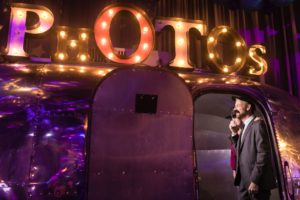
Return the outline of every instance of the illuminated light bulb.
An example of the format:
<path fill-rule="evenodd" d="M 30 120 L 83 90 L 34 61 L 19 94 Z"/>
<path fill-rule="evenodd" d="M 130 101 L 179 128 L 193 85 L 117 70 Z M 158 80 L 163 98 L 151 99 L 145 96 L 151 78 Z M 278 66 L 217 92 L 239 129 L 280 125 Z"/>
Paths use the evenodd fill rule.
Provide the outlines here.
<path fill-rule="evenodd" d="M 101 40 L 101 44 L 104 45 L 108 42 L 107 41 L 106 38 L 102 38 Z"/>
<path fill-rule="evenodd" d="M 147 33 L 149 29 L 147 28 L 149 27 L 144 27 L 143 30 L 144 33 Z"/>
<path fill-rule="evenodd" d="M 188 80 L 185 80 L 186 83 L 190 83 L 192 81 Z"/>
<path fill-rule="evenodd" d="M 197 24 L 197 29 L 199 30 L 203 30 L 203 24 L 199 24 L 198 26 Z"/>
<path fill-rule="evenodd" d="M 27 68 L 23 68 L 20 70 L 27 73 L 31 71 Z"/>
<path fill-rule="evenodd" d="M 65 58 L 64 54 L 63 53 L 59 53 L 58 56 L 59 59 L 62 60 Z"/>
<path fill-rule="evenodd" d="M 103 76 L 105 75 L 105 72 L 103 70 L 99 70 L 97 74 Z"/>
<path fill-rule="evenodd" d="M 63 39 L 66 35 L 66 32 L 64 31 L 60 31 L 60 35 Z"/>
<path fill-rule="evenodd" d="M 178 73 L 178 76 L 182 78 L 186 77 L 185 76 L 184 74 Z"/>
<path fill-rule="evenodd" d="M 279 141 L 279 148 L 281 151 L 286 149 L 287 145 L 284 141 Z"/>
<path fill-rule="evenodd" d="M 59 70 L 60 72 L 64 72 L 65 70 L 63 65 L 59 65 Z"/>
<path fill-rule="evenodd" d="M 184 39 L 182 38 L 181 37 L 178 41 L 178 44 L 181 45 L 184 43 Z"/>
<path fill-rule="evenodd" d="M 203 83 L 203 81 L 204 80 L 200 79 L 196 82 L 201 83 Z"/>
<path fill-rule="evenodd" d="M 111 59 L 112 59 L 114 54 L 111 52 L 109 53 L 108 54 L 108 58 Z"/>
<path fill-rule="evenodd" d="M 183 59 L 179 60 L 178 64 L 180 65 L 178 66 L 183 66 L 185 63 Z"/>
<path fill-rule="evenodd" d="M 212 59 L 214 58 L 214 54 L 213 53 L 209 53 L 209 58 Z"/>
<path fill-rule="evenodd" d="M 82 73 L 86 72 L 85 71 L 85 67 L 80 67 L 80 68 L 79 72 Z"/>
<path fill-rule="evenodd" d="M 249 52 L 249 56 L 253 57 L 252 56 L 255 54 L 253 52 Z"/>
<path fill-rule="evenodd" d="M 70 42 L 70 46 L 73 48 L 77 46 L 76 42 L 73 40 Z"/>
<path fill-rule="evenodd" d="M 137 19 L 140 19 L 141 15 L 140 13 L 137 13 L 136 16 Z"/>
<path fill-rule="evenodd" d="M 239 57 L 237 58 L 236 59 L 236 63 L 239 63 L 243 60 Z"/>
<path fill-rule="evenodd" d="M 148 47 L 149 46 L 148 43 L 144 43 L 143 46 L 143 48 L 145 51 Z"/>
<path fill-rule="evenodd" d="M 84 40 L 87 38 L 87 34 L 85 33 L 81 33 L 81 39 Z"/>
<path fill-rule="evenodd" d="M 85 54 L 81 54 L 83 55 L 80 55 L 80 60 L 82 61 L 86 61 L 87 57 Z"/>
<path fill-rule="evenodd" d="M 227 73 L 229 71 L 228 66 L 224 66 L 223 71 L 223 72 Z"/>
<path fill-rule="evenodd" d="M 176 22 L 176 27 L 179 29 L 183 28 L 182 27 L 182 22 L 178 22 L 177 24 Z"/>
<path fill-rule="evenodd" d="M 263 67 L 264 65 L 261 61 L 259 64 L 260 67 Z"/>
<path fill-rule="evenodd" d="M 222 31 L 224 33 L 226 33 L 228 31 L 227 28 L 223 28 Z"/>
<path fill-rule="evenodd" d="M 113 16 L 114 12 L 112 9 L 108 9 L 110 10 L 107 12 L 109 12 L 109 16 Z"/>
<path fill-rule="evenodd" d="M 23 17 L 24 14 L 23 11 L 19 10 L 18 9 L 17 14 L 19 17 Z"/>
<path fill-rule="evenodd" d="M 48 70 L 50 69 L 45 68 L 44 67 L 43 72 L 46 73 L 51 70 Z"/>
<path fill-rule="evenodd" d="M 48 16 L 47 12 L 43 12 L 42 14 L 42 18 L 47 19 L 48 17 Z"/>
<path fill-rule="evenodd" d="M 41 26 L 37 29 L 41 32 L 44 32 L 45 28 Z"/>
<path fill-rule="evenodd" d="M 252 68 L 250 69 L 249 70 L 249 74 L 253 74 L 254 73 L 254 69 Z"/>
<path fill-rule="evenodd" d="M 136 56 L 135 59 L 136 62 L 140 62 L 141 58 L 140 56 Z"/>
<path fill-rule="evenodd" d="M 106 22 L 102 22 L 102 27 L 104 30 L 107 26 L 107 23 Z"/>
<path fill-rule="evenodd" d="M 236 46 L 239 47 L 243 44 L 239 41 L 237 43 L 236 41 Z"/>
<path fill-rule="evenodd" d="M 214 40 L 214 37 L 209 37 L 208 41 L 211 42 L 215 41 Z"/>
<path fill-rule="evenodd" d="M 17 48 L 13 48 L 12 50 L 15 55 L 18 55 L 19 53 Z"/>

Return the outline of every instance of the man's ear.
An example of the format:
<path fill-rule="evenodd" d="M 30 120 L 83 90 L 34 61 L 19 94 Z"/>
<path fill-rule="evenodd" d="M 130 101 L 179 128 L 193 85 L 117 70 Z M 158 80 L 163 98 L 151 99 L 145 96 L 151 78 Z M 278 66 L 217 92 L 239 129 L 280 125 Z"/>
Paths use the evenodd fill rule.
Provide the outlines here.
<path fill-rule="evenodd" d="M 247 104 L 246 110 L 249 111 L 250 111 L 251 107 L 251 104 Z"/>

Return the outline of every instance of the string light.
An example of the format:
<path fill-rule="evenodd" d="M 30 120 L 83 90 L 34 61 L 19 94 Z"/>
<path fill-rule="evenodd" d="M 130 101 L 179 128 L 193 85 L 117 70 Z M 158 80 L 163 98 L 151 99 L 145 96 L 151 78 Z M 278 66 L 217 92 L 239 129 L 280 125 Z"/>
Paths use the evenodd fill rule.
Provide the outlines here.
<path fill-rule="evenodd" d="M 209 58 L 212 59 L 214 58 L 214 54 L 213 53 L 209 53 Z"/>

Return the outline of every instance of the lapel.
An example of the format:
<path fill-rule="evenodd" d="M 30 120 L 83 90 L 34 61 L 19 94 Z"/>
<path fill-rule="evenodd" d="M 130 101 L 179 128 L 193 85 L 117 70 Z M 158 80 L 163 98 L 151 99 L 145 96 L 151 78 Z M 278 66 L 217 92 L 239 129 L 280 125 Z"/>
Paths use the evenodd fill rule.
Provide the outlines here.
<path fill-rule="evenodd" d="M 242 137 L 239 137 L 240 142 L 239 140 L 239 144 L 240 143 L 238 146 L 240 147 L 238 148 L 240 152 L 241 148 L 242 149 L 244 142 L 245 141 L 247 136 L 251 130 L 251 128 L 255 118 L 255 115 L 254 118 L 251 120 L 243 134 L 244 134 L 243 136 L 243 140 Z"/>

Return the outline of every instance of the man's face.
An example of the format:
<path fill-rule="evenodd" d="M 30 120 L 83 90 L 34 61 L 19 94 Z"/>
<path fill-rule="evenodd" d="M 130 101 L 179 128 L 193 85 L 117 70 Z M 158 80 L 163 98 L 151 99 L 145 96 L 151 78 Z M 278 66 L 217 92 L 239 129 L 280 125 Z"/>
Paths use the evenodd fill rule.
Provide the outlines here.
<path fill-rule="evenodd" d="M 234 111 L 235 109 L 238 113 L 239 118 L 242 118 L 248 114 L 249 108 L 250 105 L 246 102 L 239 99 L 236 99 L 235 102 Z"/>

